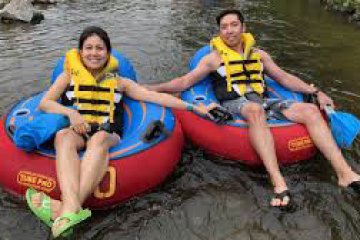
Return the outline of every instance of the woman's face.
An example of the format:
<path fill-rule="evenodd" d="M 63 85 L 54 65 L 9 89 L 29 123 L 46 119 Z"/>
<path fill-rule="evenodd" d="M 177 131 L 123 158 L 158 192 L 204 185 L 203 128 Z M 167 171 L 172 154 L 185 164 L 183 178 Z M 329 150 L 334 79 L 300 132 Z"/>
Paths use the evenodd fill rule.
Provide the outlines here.
<path fill-rule="evenodd" d="M 85 40 L 82 49 L 80 50 L 80 54 L 82 61 L 86 68 L 90 71 L 97 71 L 102 69 L 105 65 L 108 59 L 108 51 L 104 42 L 100 37 L 96 35 L 92 35 Z"/>

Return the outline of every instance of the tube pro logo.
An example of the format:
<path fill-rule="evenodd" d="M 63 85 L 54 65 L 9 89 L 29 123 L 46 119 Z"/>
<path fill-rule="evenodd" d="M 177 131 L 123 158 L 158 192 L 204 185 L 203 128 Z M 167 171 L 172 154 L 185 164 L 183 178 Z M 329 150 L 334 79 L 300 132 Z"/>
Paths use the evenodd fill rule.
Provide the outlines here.
<path fill-rule="evenodd" d="M 17 180 L 18 184 L 29 187 L 49 193 L 56 187 L 56 183 L 55 179 L 52 178 L 44 175 L 32 172 L 26 171 L 20 171 L 17 175 Z"/>
<path fill-rule="evenodd" d="M 312 140 L 308 136 L 306 137 L 302 137 L 293 139 L 288 142 L 288 148 L 291 152 L 296 151 L 297 151 L 313 147 L 314 145 Z"/>

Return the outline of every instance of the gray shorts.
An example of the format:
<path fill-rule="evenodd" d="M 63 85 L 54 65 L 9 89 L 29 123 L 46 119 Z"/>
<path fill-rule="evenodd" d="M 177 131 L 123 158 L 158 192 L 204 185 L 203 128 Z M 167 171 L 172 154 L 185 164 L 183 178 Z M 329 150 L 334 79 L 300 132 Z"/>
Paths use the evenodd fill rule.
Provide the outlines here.
<path fill-rule="evenodd" d="M 252 92 L 233 100 L 223 101 L 222 106 L 229 110 L 233 114 L 240 115 L 242 109 L 247 103 L 252 102 L 257 103 L 261 105 L 265 111 L 268 119 L 289 120 L 283 115 L 282 111 L 289 108 L 296 101 L 290 100 L 285 100 L 273 98 L 264 98 L 254 92 Z"/>

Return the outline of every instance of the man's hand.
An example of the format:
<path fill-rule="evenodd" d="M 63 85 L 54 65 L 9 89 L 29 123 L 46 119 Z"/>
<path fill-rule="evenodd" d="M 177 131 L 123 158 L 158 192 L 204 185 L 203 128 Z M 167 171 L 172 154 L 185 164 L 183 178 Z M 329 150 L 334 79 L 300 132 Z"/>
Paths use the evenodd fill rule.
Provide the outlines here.
<path fill-rule="evenodd" d="M 203 104 L 199 104 L 199 105 L 194 106 L 194 112 L 195 112 L 201 115 L 205 116 L 209 115 L 208 114 L 209 109 L 204 105 Z"/>

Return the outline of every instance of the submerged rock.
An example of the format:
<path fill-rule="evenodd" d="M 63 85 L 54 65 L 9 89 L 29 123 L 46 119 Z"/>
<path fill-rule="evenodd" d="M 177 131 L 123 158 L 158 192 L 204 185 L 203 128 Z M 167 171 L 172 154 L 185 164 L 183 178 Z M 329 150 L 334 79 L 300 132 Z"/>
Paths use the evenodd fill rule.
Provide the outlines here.
<path fill-rule="evenodd" d="M 40 22 L 44 19 L 44 15 L 33 7 L 31 0 L 11 0 L 11 2 L 5 6 L 1 11 L 0 9 L 0 19 L 4 22 L 20 21 L 25 22 L 36 24 Z"/>

